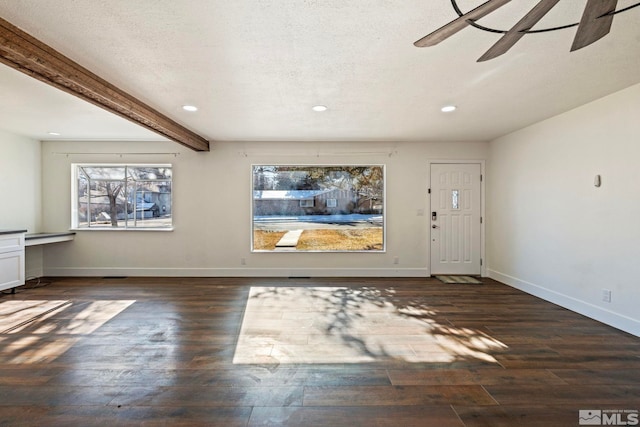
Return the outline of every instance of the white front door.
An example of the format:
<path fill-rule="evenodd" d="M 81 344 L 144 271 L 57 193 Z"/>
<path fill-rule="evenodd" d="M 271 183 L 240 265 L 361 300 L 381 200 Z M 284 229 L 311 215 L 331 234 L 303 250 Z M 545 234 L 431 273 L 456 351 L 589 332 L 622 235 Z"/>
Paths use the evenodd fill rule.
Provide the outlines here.
<path fill-rule="evenodd" d="M 442 164 L 432 163 L 431 168 L 430 237 L 431 269 L 431 275 L 448 274 L 480 275 L 481 271 L 481 169 L 480 163 Z"/>

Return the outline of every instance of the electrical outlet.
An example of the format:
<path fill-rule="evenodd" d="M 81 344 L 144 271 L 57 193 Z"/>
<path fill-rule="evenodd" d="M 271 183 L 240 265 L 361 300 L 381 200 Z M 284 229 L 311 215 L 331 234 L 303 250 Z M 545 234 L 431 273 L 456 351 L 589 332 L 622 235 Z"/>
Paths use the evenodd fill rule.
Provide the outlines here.
<path fill-rule="evenodd" d="M 393 264 L 399 264 L 399 257 L 395 256 L 397 257 L 394 257 L 393 262 Z"/>
<path fill-rule="evenodd" d="M 245 258 L 241 258 L 240 263 L 242 265 L 246 265 L 246 260 Z"/>
<path fill-rule="evenodd" d="M 605 289 L 603 289 L 602 292 L 602 300 L 605 302 L 611 302 L 611 290 Z"/>

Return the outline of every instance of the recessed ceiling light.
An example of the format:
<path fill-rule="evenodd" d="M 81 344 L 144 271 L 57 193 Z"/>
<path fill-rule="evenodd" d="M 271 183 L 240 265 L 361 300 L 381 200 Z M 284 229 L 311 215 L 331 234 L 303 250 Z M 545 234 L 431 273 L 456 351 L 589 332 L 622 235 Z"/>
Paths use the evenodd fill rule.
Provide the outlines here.
<path fill-rule="evenodd" d="M 198 108 L 196 106 L 190 105 L 183 105 L 182 108 L 186 111 L 193 112 L 198 111 Z"/>
<path fill-rule="evenodd" d="M 456 106 L 452 105 L 448 105 L 441 108 L 442 113 L 443 112 L 452 112 L 456 110 L 457 108 Z"/>
<path fill-rule="evenodd" d="M 57 132 L 48 132 L 49 135 L 56 136 L 60 136 L 61 134 Z"/>
<path fill-rule="evenodd" d="M 323 105 L 316 105 L 312 107 L 312 110 L 318 112 L 322 112 L 327 110 L 327 107 Z"/>

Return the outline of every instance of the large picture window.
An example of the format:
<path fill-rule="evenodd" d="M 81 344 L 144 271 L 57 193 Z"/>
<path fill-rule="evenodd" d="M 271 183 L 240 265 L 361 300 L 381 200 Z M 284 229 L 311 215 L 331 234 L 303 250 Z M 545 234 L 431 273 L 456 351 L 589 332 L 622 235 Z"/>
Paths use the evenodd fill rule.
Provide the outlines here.
<path fill-rule="evenodd" d="M 72 164 L 72 229 L 117 229 L 121 230 L 136 229 L 172 229 L 172 165 L 165 164 Z"/>
<path fill-rule="evenodd" d="M 380 252 L 385 250 L 385 188 L 384 165 L 353 166 L 349 165 L 311 166 L 287 165 L 253 165 L 252 170 L 252 251 L 317 252 L 342 252 L 346 251 L 365 252 Z"/>

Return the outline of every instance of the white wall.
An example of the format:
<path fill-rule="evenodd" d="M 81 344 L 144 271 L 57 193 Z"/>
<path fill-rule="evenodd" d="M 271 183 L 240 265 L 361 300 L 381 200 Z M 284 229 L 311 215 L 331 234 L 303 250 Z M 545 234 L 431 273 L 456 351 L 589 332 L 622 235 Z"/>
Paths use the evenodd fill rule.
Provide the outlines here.
<path fill-rule="evenodd" d="M 29 232 L 36 232 L 41 231 L 42 212 L 41 205 L 41 142 L 35 140 L 0 131 L 0 229 L 25 229 Z M 26 252 L 25 267 L 26 279 L 43 275 L 43 256 L 41 248 L 27 248 Z"/>
<path fill-rule="evenodd" d="M 487 230 L 487 248 L 489 271 L 491 277 L 573 310 L 640 336 L 640 333 L 640 153 L 640 84 L 491 142 L 488 173 Z M 612 290 L 612 302 L 603 302 L 602 289 Z M 602 175 L 602 187 L 594 187 L 595 174 Z"/>
<path fill-rule="evenodd" d="M 0 194 L 1 198 L 0 221 L 0 229 L 26 229 L 30 232 L 40 231 L 41 217 L 41 150 L 40 142 L 6 132 L 0 131 Z"/>
<path fill-rule="evenodd" d="M 43 146 L 43 173 L 45 177 L 43 190 L 44 224 L 48 230 L 67 230 L 70 224 L 70 164 L 85 162 L 161 162 L 174 164 L 173 209 L 175 231 L 171 232 L 118 231 L 78 231 L 74 242 L 45 249 L 45 274 L 52 275 L 244 276 L 427 276 L 429 258 L 427 236 L 428 216 L 418 216 L 418 210 L 427 210 L 428 161 L 434 159 L 486 159 L 488 143 L 345 143 L 237 142 L 215 143 L 210 153 L 196 153 L 172 143 L 124 142 L 101 143 L 45 142 Z M 251 165 L 264 163 L 295 164 L 385 164 L 387 179 L 387 253 L 250 253 Z M 179 156 L 77 155 L 68 156 L 53 153 L 85 152 L 93 150 L 112 153 L 149 152 L 180 152 Z M 393 265 L 394 256 L 399 258 L 399 264 Z M 240 265 L 243 257 L 247 265 Z"/>

